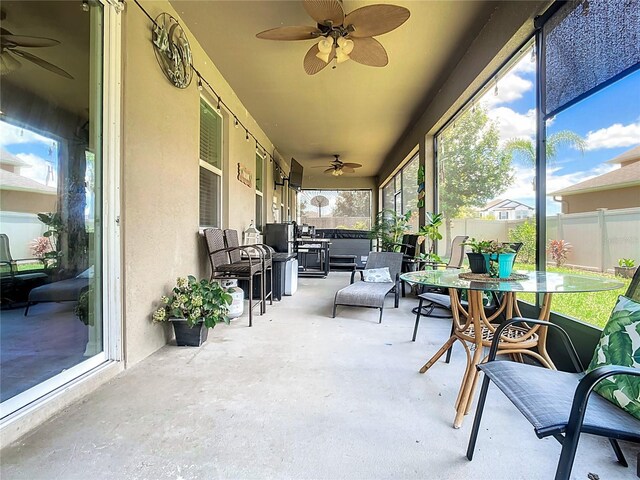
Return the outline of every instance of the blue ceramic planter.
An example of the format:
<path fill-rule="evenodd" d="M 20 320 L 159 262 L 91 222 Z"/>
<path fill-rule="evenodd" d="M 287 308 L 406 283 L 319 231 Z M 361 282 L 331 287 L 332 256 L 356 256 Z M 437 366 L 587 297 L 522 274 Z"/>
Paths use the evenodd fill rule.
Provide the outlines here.
<path fill-rule="evenodd" d="M 491 277 L 498 278 L 508 278 L 511 274 L 516 253 L 503 253 L 501 254 L 483 254 L 485 261 L 487 271 Z"/>

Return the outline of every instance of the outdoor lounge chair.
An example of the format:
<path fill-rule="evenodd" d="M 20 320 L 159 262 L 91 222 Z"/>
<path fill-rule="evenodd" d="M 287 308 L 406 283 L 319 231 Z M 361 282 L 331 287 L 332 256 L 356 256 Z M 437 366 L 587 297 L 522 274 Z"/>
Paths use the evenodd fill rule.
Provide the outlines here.
<path fill-rule="evenodd" d="M 628 376 L 628 395 L 633 396 L 633 377 L 640 377 L 639 361 L 632 361 L 631 366 L 605 365 L 586 372 L 567 333 L 556 324 L 533 319 L 515 318 L 501 325 L 495 332 L 487 363 L 478 365 L 478 369 L 485 373 L 466 456 L 472 461 L 489 385 L 492 380 L 532 425 L 537 436 L 541 438 L 552 436 L 562 444 L 561 452 L 555 476 L 556 480 L 569 480 L 577 448 L 580 434 L 585 433 L 607 437 L 620 464 L 627 467 L 627 463 L 617 440 L 640 442 L 640 420 L 610 401 L 597 394 L 591 394 L 600 382 L 614 375 Z M 515 323 L 542 324 L 557 330 L 570 356 L 577 373 L 563 372 L 526 364 L 507 361 L 495 361 L 501 332 Z M 640 270 L 635 275 L 625 295 L 629 300 L 628 305 L 640 305 Z M 619 317 L 611 316 L 618 326 L 609 332 L 619 333 L 619 325 L 627 325 L 627 332 L 637 329 L 640 324 L 636 319 L 635 329 L 631 315 L 624 315 L 624 323 L 620 322 Z M 610 358 L 613 348 L 625 349 L 624 342 L 608 343 L 608 352 L 604 359 Z M 592 362 L 592 366 L 603 365 L 602 361 Z M 614 382 L 608 381 L 607 388 Z M 603 335 L 607 334 L 606 326 Z"/>
<path fill-rule="evenodd" d="M 333 319 L 336 315 L 336 309 L 338 305 L 372 308 L 380 309 L 379 323 L 382 323 L 382 318 L 385 298 L 390 293 L 394 293 L 395 297 L 395 308 L 398 308 L 399 301 L 400 285 L 399 277 L 402 265 L 403 258 L 403 254 L 398 252 L 370 252 L 365 266 L 365 270 L 388 267 L 392 282 L 365 282 L 363 271 L 359 271 L 361 277 L 360 281 L 355 281 L 355 270 L 351 275 L 351 284 L 343 288 L 336 292 L 333 309 Z"/>
<path fill-rule="evenodd" d="M 77 302 L 81 294 L 88 289 L 91 280 L 88 276 L 84 277 L 77 277 L 63 280 L 40 286 L 33 289 L 29 292 L 27 306 L 23 315 L 27 317 L 30 307 L 38 303 L 51 302 L 61 302 L 70 301 Z"/>

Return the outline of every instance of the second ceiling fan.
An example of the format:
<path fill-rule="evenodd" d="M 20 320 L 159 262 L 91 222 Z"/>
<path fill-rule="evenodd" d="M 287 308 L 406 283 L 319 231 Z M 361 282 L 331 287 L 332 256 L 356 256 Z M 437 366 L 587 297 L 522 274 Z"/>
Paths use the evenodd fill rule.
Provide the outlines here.
<path fill-rule="evenodd" d="M 341 0 L 303 0 L 304 7 L 308 14 L 317 22 L 317 26 L 286 26 L 274 28 L 258 33 L 256 37 L 262 39 L 284 41 L 307 40 L 317 40 L 305 56 L 303 64 L 307 74 L 313 75 L 324 69 L 335 57 L 337 64 L 351 59 L 363 65 L 382 67 L 388 65 L 388 55 L 383 46 L 373 37 L 392 31 L 404 23 L 410 17 L 410 11 L 403 7 L 385 4 L 368 5 L 357 9 L 345 15 Z"/>
<path fill-rule="evenodd" d="M 363 166 L 357 163 L 345 162 L 341 161 L 338 154 L 334 154 L 334 160 L 330 163 L 330 167 L 325 169 L 324 173 L 333 175 L 334 176 L 341 176 L 345 173 L 355 173 L 355 169 Z M 311 168 L 324 168 L 327 166 L 317 166 Z"/>

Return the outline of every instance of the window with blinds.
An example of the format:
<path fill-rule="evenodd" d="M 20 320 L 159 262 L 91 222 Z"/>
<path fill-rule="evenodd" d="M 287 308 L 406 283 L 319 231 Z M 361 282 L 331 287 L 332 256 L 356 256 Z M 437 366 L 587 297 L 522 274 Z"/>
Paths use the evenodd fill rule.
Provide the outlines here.
<path fill-rule="evenodd" d="M 201 97 L 200 102 L 200 127 L 199 190 L 200 194 L 199 203 L 199 222 L 201 227 L 221 227 L 221 202 L 222 194 L 221 190 L 222 164 L 222 117 Z"/>

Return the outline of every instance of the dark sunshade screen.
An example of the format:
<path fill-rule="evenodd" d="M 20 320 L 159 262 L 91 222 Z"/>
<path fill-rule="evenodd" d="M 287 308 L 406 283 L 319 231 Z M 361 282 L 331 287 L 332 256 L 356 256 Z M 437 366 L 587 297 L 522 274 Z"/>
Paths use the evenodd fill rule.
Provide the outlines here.
<path fill-rule="evenodd" d="M 545 115 L 554 114 L 565 105 L 626 71 L 640 65 L 640 0 L 573 0 L 564 5 L 545 25 L 543 32 L 545 45 L 546 77 L 546 96 Z"/>

